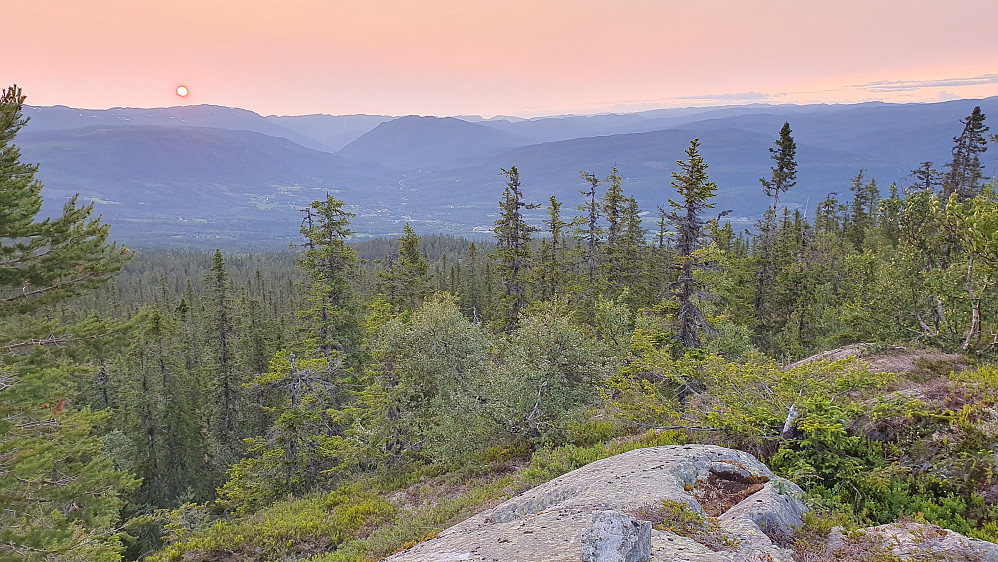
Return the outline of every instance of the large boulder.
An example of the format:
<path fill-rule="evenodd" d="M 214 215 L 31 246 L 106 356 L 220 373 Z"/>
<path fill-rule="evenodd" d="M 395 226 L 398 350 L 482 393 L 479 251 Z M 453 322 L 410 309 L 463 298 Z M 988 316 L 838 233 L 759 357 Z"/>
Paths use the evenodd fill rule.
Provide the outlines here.
<path fill-rule="evenodd" d="M 783 548 L 807 509 L 801 501 L 802 491 L 793 483 L 776 476 L 749 453 L 710 445 L 682 445 L 639 449 L 597 461 L 526 492 L 490 510 L 478 514 L 440 533 L 437 537 L 387 558 L 391 562 L 487 560 L 509 562 L 546 561 L 580 562 L 584 559 L 604 562 L 760 560 L 791 561 L 790 552 Z M 650 521 L 660 528 L 647 532 L 645 521 Z"/>

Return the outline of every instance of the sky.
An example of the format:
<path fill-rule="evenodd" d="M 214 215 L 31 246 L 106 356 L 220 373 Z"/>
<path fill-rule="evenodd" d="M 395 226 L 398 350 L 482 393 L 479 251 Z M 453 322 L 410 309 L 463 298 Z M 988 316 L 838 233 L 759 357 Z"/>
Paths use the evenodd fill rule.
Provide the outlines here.
<path fill-rule="evenodd" d="M 760 103 L 851 103 L 867 101 L 921 102 L 998 96 L 998 1 L 990 0 L 107 0 L 32 0 L 4 4 L 5 52 L 0 67 L 0 85 L 15 83 L 22 87 L 30 105 L 62 105 L 98 109 L 113 107 L 158 107 L 204 103 L 245 108 L 265 115 L 338 114 L 533 116 L 567 113 L 623 112 L 657 108 Z M 187 98 L 176 95 L 179 84 L 190 89 Z"/>

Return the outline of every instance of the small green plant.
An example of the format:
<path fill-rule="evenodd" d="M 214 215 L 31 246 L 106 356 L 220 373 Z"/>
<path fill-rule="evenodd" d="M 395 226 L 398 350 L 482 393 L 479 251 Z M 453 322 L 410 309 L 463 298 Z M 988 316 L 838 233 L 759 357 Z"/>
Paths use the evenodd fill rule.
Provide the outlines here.
<path fill-rule="evenodd" d="M 677 535 L 690 538 L 714 551 L 733 551 L 737 549 L 740 541 L 735 537 L 722 530 L 716 517 L 706 517 L 683 501 L 663 499 L 658 506 L 639 510 L 635 515 L 640 518 L 651 522 L 654 529 L 670 532 Z"/>

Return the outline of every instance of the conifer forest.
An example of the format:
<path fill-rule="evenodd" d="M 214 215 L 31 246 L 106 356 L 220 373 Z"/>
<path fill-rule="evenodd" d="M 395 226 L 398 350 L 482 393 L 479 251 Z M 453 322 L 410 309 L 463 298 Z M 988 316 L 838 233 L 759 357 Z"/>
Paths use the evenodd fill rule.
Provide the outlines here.
<path fill-rule="evenodd" d="M 154 249 L 138 251 L 111 241 L 114 228 L 75 198 L 51 219 L 40 215 L 43 187 L 17 147 L 25 95 L 10 86 L 0 104 L 0 561 L 376 560 L 429 537 L 485 507 L 600 458 L 654 444 L 711 443 L 748 451 L 804 490 L 812 510 L 794 544 L 803 557 L 816 534 L 915 518 L 980 539 L 998 542 L 998 192 L 988 171 L 998 158 L 985 115 L 973 106 L 953 128 L 952 150 L 945 161 L 922 163 L 904 183 L 884 185 L 859 168 L 849 184 L 806 209 L 781 204 L 798 183 L 793 122 L 774 132 L 769 167 L 755 172 L 770 203 L 750 229 L 736 229 L 713 199 L 720 186 L 710 179 L 711 146 L 692 138 L 656 207 L 640 209 L 618 167 L 578 171 L 578 195 L 570 200 L 527 201 L 516 162 L 496 171 L 504 180 L 491 237 L 472 239 L 414 231 L 408 224 L 398 239 L 357 239 L 345 202 L 329 195 L 301 210 L 300 237 L 288 251 L 259 253 Z M 844 347 L 907 363 L 903 368 L 875 368 L 846 354 L 814 355 Z"/>

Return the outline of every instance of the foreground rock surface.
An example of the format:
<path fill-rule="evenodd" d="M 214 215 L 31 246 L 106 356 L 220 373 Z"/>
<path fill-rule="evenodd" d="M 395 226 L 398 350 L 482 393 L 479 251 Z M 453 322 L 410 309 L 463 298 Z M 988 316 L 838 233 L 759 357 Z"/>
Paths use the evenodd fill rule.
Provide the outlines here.
<path fill-rule="evenodd" d="M 651 552 L 651 522 L 641 521 L 613 510 L 606 510 L 593 513 L 593 525 L 583 533 L 582 542 L 582 562 L 648 562 Z"/>
<path fill-rule="evenodd" d="M 595 512 L 612 510 L 639 520 L 661 510 L 662 500 L 685 503 L 688 511 L 708 520 L 707 512 L 695 496 L 694 487 L 712 477 L 754 483 L 744 493 L 749 495 L 718 516 L 709 536 L 694 539 L 659 530 L 650 531 L 650 561 L 717 561 L 754 560 L 791 561 L 790 553 L 780 546 L 800 523 L 806 508 L 801 501 L 802 492 L 795 484 L 779 478 L 749 453 L 710 445 L 684 445 L 639 449 L 595 462 L 546 483 L 444 531 L 435 538 L 385 559 L 391 562 L 486 560 L 508 562 L 547 561 L 579 562 L 583 560 L 583 536 L 593 534 Z M 629 553 L 645 551 L 640 544 Z"/>

